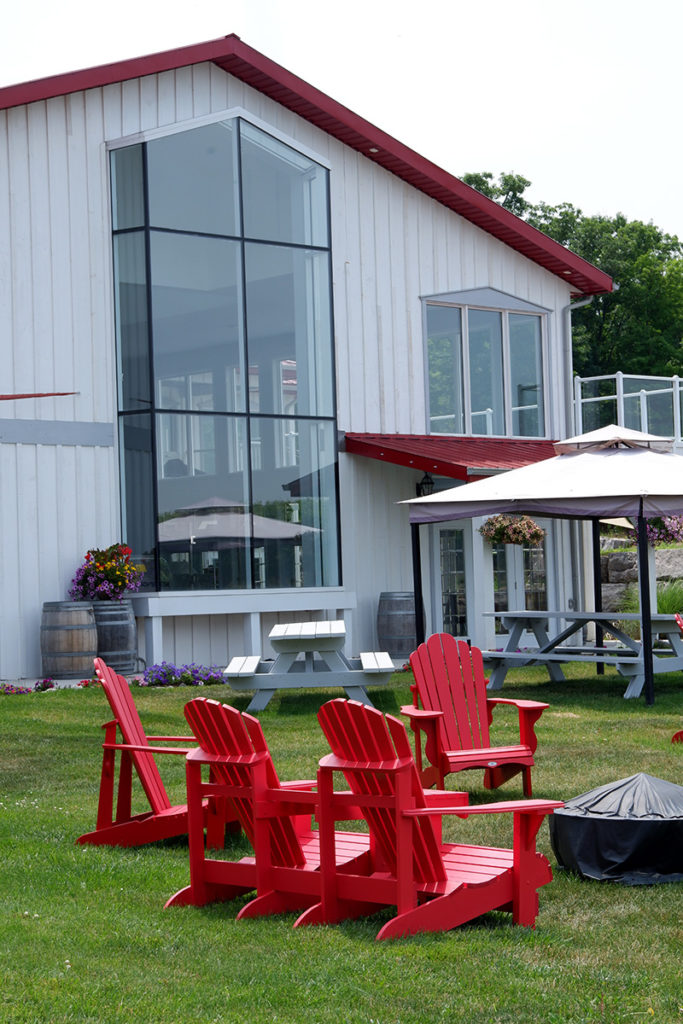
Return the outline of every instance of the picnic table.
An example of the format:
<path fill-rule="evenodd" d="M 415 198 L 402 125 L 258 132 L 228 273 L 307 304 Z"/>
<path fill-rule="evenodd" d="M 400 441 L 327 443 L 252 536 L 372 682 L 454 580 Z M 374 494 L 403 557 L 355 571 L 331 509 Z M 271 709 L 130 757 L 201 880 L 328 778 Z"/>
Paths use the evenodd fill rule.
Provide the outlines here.
<path fill-rule="evenodd" d="M 268 635 L 270 643 L 277 656 L 274 660 L 265 660 L 257 655 L 233 657 L 224 673 L 233 689 L 255 691 L 247 711 L 262 711 L 278 689 L 343 687 L 348 697 L 373 706 L 364 688 L 368 685 L 381 685 L 387 682 L 394 670 L 393 661 L 387 652 L 363 652 L 356 658 L 347 658 L 343 651 L 346 636 L 344 620 L 319 620 L 321 621 L 280 624 L 273 627 Z"/>
<path fill-rule="evenodd" d="M 490 675 L 489 690 L 501 689 L 508 669 L 515 665 L 544 664 L 552 680 L 562 682 L 565 678 L 560 664 L 576 661 L 615 665 L 618 671 L 629 680 L 624 696 L 629 699 L 640 696 L 645 680 L 642 642 L 628 635 L 620 625 L 627 622 L 640 622 L 639 614 L 573 610 L 553 611 L 516 610 L 493 613 L 509 631 L 503 649 L 483 651 L 484 661 L 497 662 Z M 673 615 L 653 614 L 651 629 L 653 641 L 653 670 L 655 674 L 683 669 L 683 637 Z M 618 643 L 568 645 L 565 641 L 593 622 L 604 634 L 608 632 Z M 523 633 L 533 633 L 537 645 L 520 649 Z"/>

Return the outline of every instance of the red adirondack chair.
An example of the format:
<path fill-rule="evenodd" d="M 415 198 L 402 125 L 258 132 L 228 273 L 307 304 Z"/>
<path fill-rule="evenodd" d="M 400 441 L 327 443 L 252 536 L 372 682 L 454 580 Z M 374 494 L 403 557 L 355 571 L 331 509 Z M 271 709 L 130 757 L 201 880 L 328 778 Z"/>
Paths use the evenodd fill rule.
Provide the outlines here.
<path fill-rule="evenodd" d="M 194 736 L 146 736 L 127 681 L 97 657 L 93 664 L 115 718 L 103 725 L 105 737 L 96 827 L 94 831 L 80 836 L 78 842 L 82 844 L 136 846 L 184 834 L 188 831 L 187 806 L 171 804 L 156 763 L 155 754 L 186 755 L 195 742 Z M 213 801 L 210 808 L 203 807 L 203 821 L 207 826 L 209 845 L 217 847 L 223 846 L 226 819 L 221 808 Z M 132 771 L 134 767 L 150 806 L 150 811 L 132 815 Z M 116 751 L 120 754 L 116 808 L 114 813 L 114 791 L 116 787 Z M 183 743 L 182 747 L 152 746 L 150 743 Z M 117 742 L 117 731 L 122 737 Z"/>
<path fill-rule="evenodd" d="M 185 715 L 200 747 L 187 755 L 187 787 L 189 819 L 190 884 L 168 900 L 166 906 L 199 905 L 233 898 L 256 888 L 258 896 L 239 911 L 239 919 L 307 907 L 321 899 L 319 833 L 310 827 L 317 799 L 314 782 L 280 782 L 259 722 L 254 717 L 211 699 L 195 698 L 185 706 Z M 218 796 L 238 820 L 256 853 L 234 862 L 206 857 L 200 808 L 206 796 Z M 366 833 L 338 834 L 336 860 L 343 871 L 351 864 L 360 869 L 368 856 L 369 839 Z M 208 782 L 202 781 L 202 768 L 208 764 L 212 777 Z"/>
<path fill-rule="evenodd" d="M 336 699 L 322 706 L 318 719 L 334 753 L 320 760 L 319 778 L 321 863 L 323 879 L 322 900 L 299 917 L 297 924 L 333 923 L 395 905 L 398 914 L 380 929 L 377 940 L 422 932 L 448 930 L 494 909 L 511 910 L 515 923 L 533 927 L 538 911 L 538 889 L 553 879 L 548 860 L 535 851 L 535 838 L 544 816 L 563 805 L 559 801 L 535 800 L 434 808 L 427 806 L 413 757 L 405 728 L 399 720 L 354 701 Z M 447 813 L 459 816 L 512 812 L 514 841 L 513 850 L 441 842 L 434 818 Z M 335 865 L 335 820 L 346 818 L 348 803 L 359 805 L 368 823 L 372 840 L 370 869 L 345 868 L 341 872 Z M 333 792 L 333 773 L 342 771 L 351 792 Z"/>
<path fill-rule="evenodd" d="M 415 737 L 416 760 L 423 784 L 426 788 L 435 784 L 442 788 L 447 774 L 475 768 L 484 769 L 484 787 L 496 788 L 518 773 L 523 773 L 523 790 L 526 797 L 532 796 L 531 774 L 537 742 L 534 725 L 549 704 L 527 700 L 516 700 L 488 696 L 481 651 L 447 634 L 433 634 L 409 658 L 415 681 L 411 688 L 414 704 L 402 707 L 400 711 L 408 717 Z M 518 709 L 520 743 L 508 746 L 491 746 L 489 732 L 495 705 L 511 705 Z M 425 733 L 424 752 L 427 765 L 423 764 L 421 732 Z"/>

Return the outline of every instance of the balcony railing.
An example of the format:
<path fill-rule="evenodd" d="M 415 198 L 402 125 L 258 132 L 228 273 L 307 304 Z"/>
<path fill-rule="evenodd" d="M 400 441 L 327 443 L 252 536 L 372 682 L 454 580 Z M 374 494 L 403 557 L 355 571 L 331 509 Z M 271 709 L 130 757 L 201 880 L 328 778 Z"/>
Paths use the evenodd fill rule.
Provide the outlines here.
<path fill-rule="evenodd" d="M 673 438 L 678 446 L 683 444 L 681 431 L 683 391 L 679 376 L 668 377 L 636 376 L 619 372 L 613 375 L 581 378 L 577 376 L 574 380 L 574 409 L 576 433 L 580 434 L 613 423 L 633 429 Z"/>

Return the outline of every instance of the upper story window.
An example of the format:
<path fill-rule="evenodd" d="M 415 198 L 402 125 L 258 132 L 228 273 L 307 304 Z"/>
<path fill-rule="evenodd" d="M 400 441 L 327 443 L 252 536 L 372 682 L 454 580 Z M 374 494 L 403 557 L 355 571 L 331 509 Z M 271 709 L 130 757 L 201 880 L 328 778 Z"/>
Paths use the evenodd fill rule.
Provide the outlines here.
<path fill-rule="evenodd" d="M 333 586 L 340 584 L 336 462 L 336 434 L 329 225 L 328 171 L 322 165 L 240 118 L 202 125 L 111 152 L 112 200 L 123 506 L 126 540 L 148 567 L 146 578 L 156 589 Z"/>
<path fill-rule="evenodd" d="M 486 308 L 492 299 L 503 300 L 509 298 L 489 289 L 482 289 L 474 292 L 431 297 L 425 301 L 425 322 L 427 351 L 429 427 L 431 433 L 494 436 L 541 437 L 545 435 L 544 368 L 545 312 L 524 302 L 509 300 L 516 308 Z"/>

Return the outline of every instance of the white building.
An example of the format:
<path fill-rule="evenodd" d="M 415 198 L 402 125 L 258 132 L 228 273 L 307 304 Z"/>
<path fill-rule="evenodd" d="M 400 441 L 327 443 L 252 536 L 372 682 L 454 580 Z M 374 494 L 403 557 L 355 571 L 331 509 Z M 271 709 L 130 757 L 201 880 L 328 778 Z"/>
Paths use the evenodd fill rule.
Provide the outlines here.
<path fill-rule="evenodd" d="M 426 471 L 441 485 L 552 455 L 549 441 L 571 433 L 571 301 L 612 289 L 607 276 L 237 39 L 228 38 L 0 90 L 0 329 L 3 396 L 40 395 L 0 402 L 0 519 L 3 541 L 0 679 L 38 675 L 42 602 L 63 600 L 85 550 L 124 539 L 147 565 L 147 589 L 134 599 L 144 659 L 221 664 L 234 654 L 268 652 L 267 633 L 275 621 L 344 615 L 350 631 L 348 654 L 377 646 L 376 617 L 380 593 L 413 590 L 409 513 L 396 502 L 412 496 Z M 518 548 L 486 546 L 473 523 L 420 528 L 427 631 L 445 628 L 486 646 L 493 642 L 493 611 L 525 600 L 560 606 L 577 595 L 566 523 L 550 528 L 543 567 Z"/>

